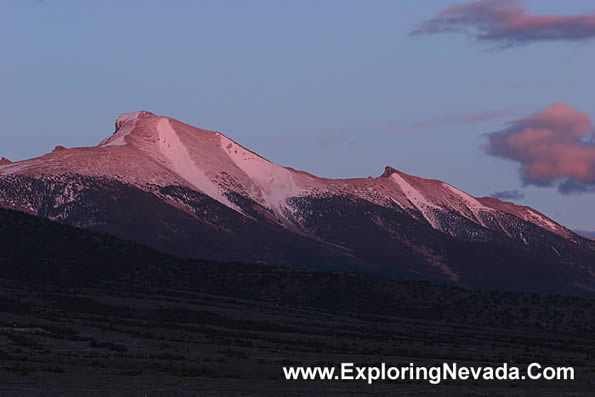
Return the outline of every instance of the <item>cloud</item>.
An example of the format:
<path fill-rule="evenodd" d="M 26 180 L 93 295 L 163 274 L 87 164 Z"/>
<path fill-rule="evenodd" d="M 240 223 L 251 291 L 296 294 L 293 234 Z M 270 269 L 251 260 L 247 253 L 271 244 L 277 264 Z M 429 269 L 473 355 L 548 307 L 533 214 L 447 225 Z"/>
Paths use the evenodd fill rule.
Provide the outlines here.
<path fill-rule="evenodd" d="M 433 128 L 445 125 L 468 124 L 475 123 L 497 119 L 499 119 L 509 116 L 514 112 L 507 110 L 502 111 L 496 111 L 475 113 L 449 116 L 421 121 L 411 124 L 410 128 L 420 129 Z"/>
<path fill-rule="evenodd" d="M 419 24 L 409 35 L 448 33 L 461 33 L 469 35 L 477 40 L 498 43 L 503 47 L 510 47 L 516 45 L 544 41 L 579 41 L 595 38 L 595 15 L 585 14 L 568 16 L 550 15 L 537 15 L 528 13 L 520 4 L 519 0 L 477 0 L 453 5 L 440 12 L 434 17 Z"/>
<path fill-rule="evenodd" d="M 497 199 L 506 200 L 519 200 L 525 197 L 524 193 L 520 192 L 520 191 L 516 189 L 514 190 L 498 191 L 494 193 L 490 196 Z"/>
<path fill-rule="evenodd" d="M 560 193 L 569 193 L 595 191 L 595 143 L 592 137 L 592 123 L 589 117 L 584 113 L 571 107 L 565 103 L 556 103 L 541 111 L 530 116 L 509 123 L 509 127 L 500 131 L 487 134 L 489 141 L 485 148 L 488 154 L 520 163 L 521 177 L 525 185 L 550 186 L 557 184 Z"/>
<path fill-rule="evenodd" d="M 558 185 L 558 189 L 561 193 L 565 194 L 578 193 L 582 193 L 595 192 L 595 184 L 591 184 L 581 183 L 571 179 L 567 179 Z"/>

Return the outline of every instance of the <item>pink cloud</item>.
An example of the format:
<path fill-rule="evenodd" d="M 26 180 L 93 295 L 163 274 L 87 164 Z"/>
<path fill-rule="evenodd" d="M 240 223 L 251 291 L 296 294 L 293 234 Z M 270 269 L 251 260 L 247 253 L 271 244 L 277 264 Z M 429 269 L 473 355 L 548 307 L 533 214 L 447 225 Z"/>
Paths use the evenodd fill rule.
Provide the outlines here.
<path fill-rule="evenodd" d="M 488 134 L 489 140 L 486 150 L 491 155 L 515 161 L 520 164 L 523 181 L 527 184 L 547 186 L 560 181 L 559 189 L 563 192 L 595 190 L 595 143 L 590 136 L 592 132 L 592 123 L 589 117 L 584 113 L 571 107 L 565 103 L 556 103 L 541 111 L 530 116 L 510 122 L 510 128 L 497 132 Z"/>
<path fill-rule="evenodd" d="M 506 46 L 541 41 L 565 40 L 574 41 L 590 39 L 595 37 L 595 15 L 588 14 L 567 16 L 530 14 L 521 6 L 519 0 L 478 0 L 451 6 L 440 12 L 434 17 L 419 24 L 410 34 L 414 35 L 453 32 L 469 34 L 477 40 L 499 42 Z"/>

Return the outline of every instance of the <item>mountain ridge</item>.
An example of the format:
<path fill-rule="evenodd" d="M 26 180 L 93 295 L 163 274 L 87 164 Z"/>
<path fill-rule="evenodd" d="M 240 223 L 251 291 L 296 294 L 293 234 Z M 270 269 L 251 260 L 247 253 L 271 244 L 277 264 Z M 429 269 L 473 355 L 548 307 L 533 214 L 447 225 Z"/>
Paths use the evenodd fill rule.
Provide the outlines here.
<path fill-rule="evenodd" d="M 315 189 L 331 191 L 350 189 L 352 194 L 359 186 L 345 186 L 350 185 L 362 185 L 369 190 L 378 187 L 368 178 L 350 178 L 342 179 L 322 178 L 306 172 L 280 166 L 249 150 L 218 132 L 199 129 L 169 118 L 155 115 L 146 110 L 122 115 L 116 121 L 116 131 L 97 146 L 57 150 L 37 158 L 6 164 L 0 170 L 0 174 L 51 174 L 65 171 L 91 175 L 118 176 L 119 171 L 103 164 L 92 169 L 88 163 L 91 154 L 99 154 L 105 162 L 117 160 L 119 166 L 126 165 L 132 169 L 121 169 L 120 173 L 128 174 L 128 181 L 135 182 L 134 177 L 144 173 L 138 168 L 140 163 L 154 173 L 159 174 L 154 165 L 160 166 L 160 170 L 167 183 L 180 182 L 206 194 L 232 209 L 238 209 L 235 204 L 230 202 L 214 184 L 212 174 L 222 169 L 226 172 L 235 171 L 235 179 L 244 182 L 252 199 L 271 210 L 280 218 L 283 211 L 279 203 L 308 190 Z M 395 190 L 399 197 L 391 197 L 392 201 L 403 206 L 413 205 L 413 209 L 426 213 L 423 207 L 436 207 L 436 203 L 427 199 L 428 192 L 419 193 L 422 187 L 446 190 L 443 194 L 458 195 L 467 213 L 476 209 L 489 211 L 493 203 L 498 203 L 499 209 L 510 212 L 511 206 L 488 198 L 475 198 L 450 185 L 438 180 L 414 177 L 387 165 L 383 174 L 372 180 L 379 183 L 379 177 L 398 184 Z M 531 208 L 532 215 L 522 217 L 518 212 L 530 207 L 515 206 L 514 215 L 527 219 L 533 217 L 542 222 L 538 225 L 568 238 L 571 232 Z M 119 159 L 114 150 L 141 152 L 143 157 L 135 162 Z M 200 144 L 205 145 L 211 153 L 206 153 L 196 147 Z M 66 163 L 54 166 L 46 164 L 55 160 Z M 478 223 L 477 213 L 466 217 Z M 189 141 L 188 135 L 193 133 L 197 142 Z M 359 195 L 369 199 L 371 195 L 360 191 Z M 78 164 L 70 158 L 83 156 Z M 202 159 L 197 159 L 192 150 L 198 151 Z M 183 125 L 183 129 L 172 127 L 172 124 Z M 217 171 L 210 169 L 216 161 Z M 107 149 L 107 153 L 96 152 Z"/>
<path fill-rule="evenodd" d="M 548 279 L 547 286 L 584 284 L 595 289 L 595 245 L 532 208 L 485 197 L 476 198 L 442 181 L 412 176 L 388 166 L 379 177 L 340 179 L 322 178 L 273 163 L 218 132 L 199 129 L 170 118 L 141 111 L 122 115 L 117 119 L 115 132 L 96 146 L 57 150 L 37 158 L 0 165 L 0 206 L 23 211 L 76 226 L 110 233 L 122 238 L 136 240 L 170 253 L 213 259 L 259 261 L 321 268 L 347 268 L 399 277 L 439 280 L 473 286 L 507 284 L 502 267 L 513 273 L 515 265 L 538 273 L 534 277 Z M 533 283 L 529 272 L 521 274 L 522 282 L 508 281 L 513 284 Z M 478 262 L 491 276 L 478 275 L 473 264 Z M 494 252 L 505 259 L 491 258 Z"/>

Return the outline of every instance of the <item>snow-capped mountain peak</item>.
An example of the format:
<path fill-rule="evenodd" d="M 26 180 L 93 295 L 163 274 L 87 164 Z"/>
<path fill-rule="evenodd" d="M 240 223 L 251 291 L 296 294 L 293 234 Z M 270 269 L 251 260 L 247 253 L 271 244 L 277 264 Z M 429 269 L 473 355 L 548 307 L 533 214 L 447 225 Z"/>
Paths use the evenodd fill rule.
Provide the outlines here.
<path fill-rule="evenodd" d="M 387 166 L 380 177 L 344 179 L 323 178 L 278 165 L 251 151 L 219 132 L 199 129 L 170 118 L 143 111 L 121 115 L 117 120 L 115 132 L 95 147 L 57 148 L 46 155 L 18 162 L 0 161 L 0 206 L 24 211 L 80 227 L 88 228 L 135 240 L 175 254 L 207 258 L 336 267 L 343 265 L 376 273 L 488 286 L 509 285 L 511 279 L 525 285 L 534 282 L 537 271 L 541 285 L 569 288 L 579 282 L 594 290 L 595 243 L 578 236 L 534 209 L 489 198 L 474 197 L 442 181 L 416 177 Z"/>
<path fill-rule="evenodd" d="M 135 112 L 127 113 L 118 117 L 115 123 L 115 131 L 113 135 L 103 140 L 98 146 L 121 146 L 126 144 L 126 138 L 135 128 L 137 120 L 142 117 L 143 118 L 155 117 L 155 115 L 150 112 L 144 111 L 139 111 Z"/>
<path fill-rule="evenodd" d="M 237 202 L 237 197 L 244 197 L 269 211 L 281 224 L 308 232 L 300 220 L 295 198 L 346 195 L 356 197 L 384 207 L 391 207 L 395 205 L 435 229 L 455 236 L 461 232 L 452 223 L 452 216 L 462 217 L 479 228 L 474 236 L 482 235 L 482 230 L 497 230 L 508 235 L 514 234 L 498 220 L 498 214 L 508 214 L 567 238 L 574 236 L 571 232 L 533 210 L 488 199 L 476 198 L 444 182 L 412 176 L 387 166 L 380 177 L 373 179 L 346 179 L 338 180 L 321 178 L 275 164 L 242 146 L 219 132 L 199 129 L 169 118 L 144 111 L 122 114 L 116 121 L 114 133 L 95 147 L 56 150 L 39 158 L 0 165 L 0 174 L 76 174 L 115 178 L 145 189 L 154 186 L 180 185 L 202 193 L 242 215 L 247 213 Z"/>

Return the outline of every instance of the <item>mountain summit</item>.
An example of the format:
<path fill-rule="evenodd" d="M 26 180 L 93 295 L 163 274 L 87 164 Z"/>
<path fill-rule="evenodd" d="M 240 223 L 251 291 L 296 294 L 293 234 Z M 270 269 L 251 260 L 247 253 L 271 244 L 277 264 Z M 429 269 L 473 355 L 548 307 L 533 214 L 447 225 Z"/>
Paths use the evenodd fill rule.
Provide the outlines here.
<path fill-rule="evenodd" d="M 95 147 L 63 148 L 30 160 L 0 163 L 0 206 L 23 211 L 73 225 L 109 233 L 179 255 L 227 260 L 271 262 L 325 269 L 357 270 L 390 276 L 439 280 L 473 286 L 567 290 L 587 290 L 594 287 L 595 245 L 533 209 L 489 198 L 475 198 L 444 182 L 411 176 L 388 166 L 378 178 L 328 179 L 276 165 L 218 132 L 201 129 L 145 111 L 124 114 L 116 120 L 114 133 Z"/>

